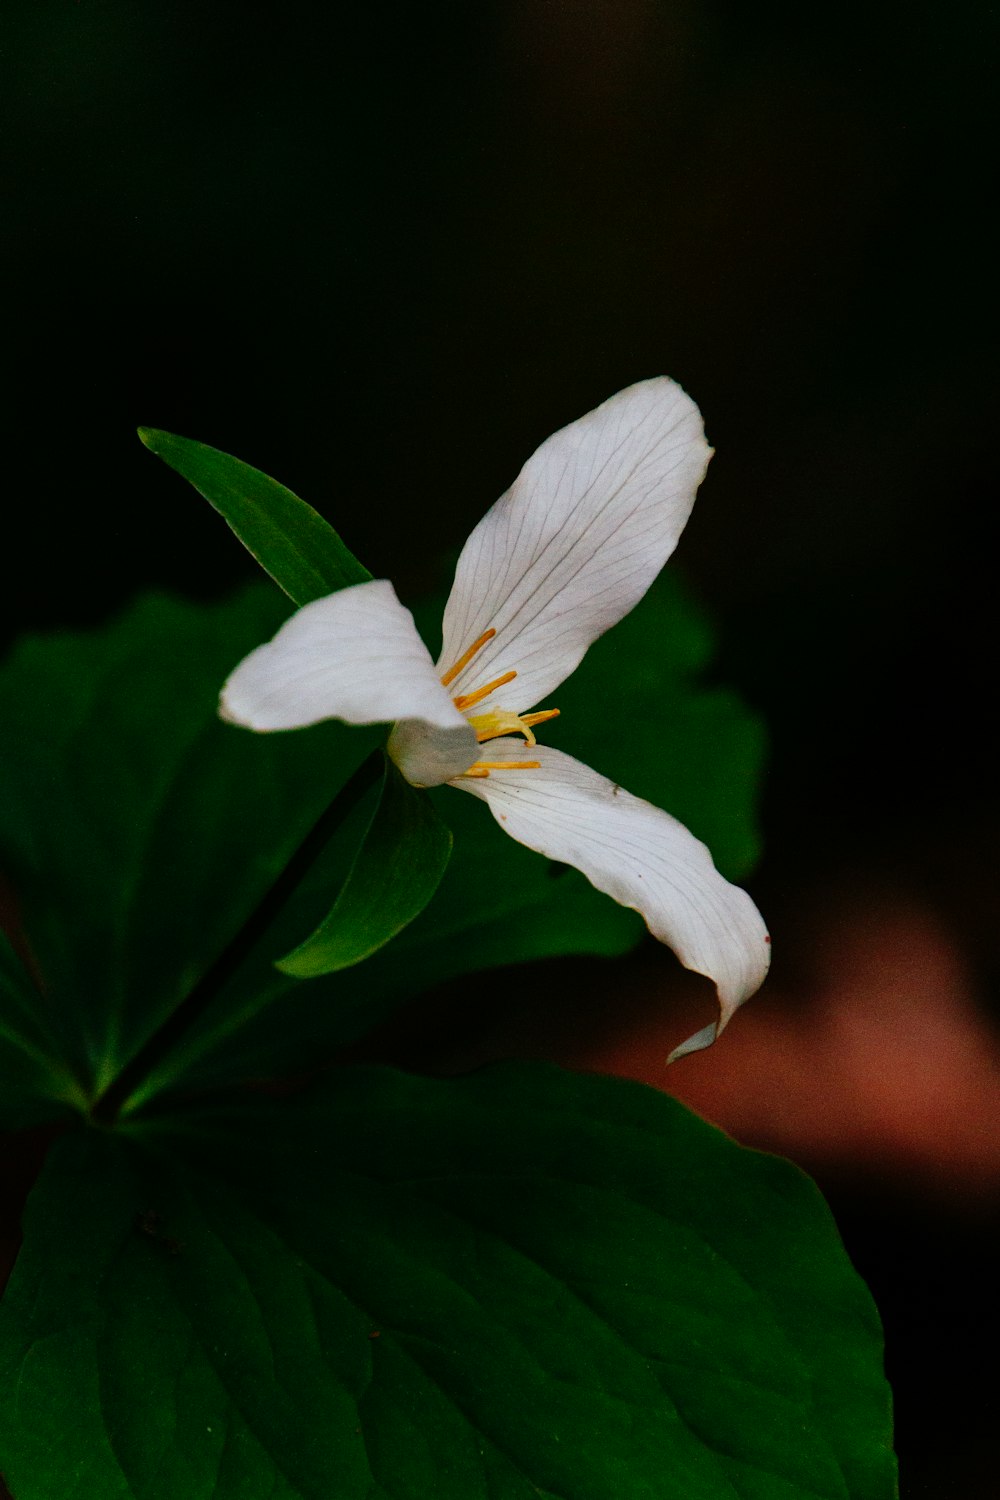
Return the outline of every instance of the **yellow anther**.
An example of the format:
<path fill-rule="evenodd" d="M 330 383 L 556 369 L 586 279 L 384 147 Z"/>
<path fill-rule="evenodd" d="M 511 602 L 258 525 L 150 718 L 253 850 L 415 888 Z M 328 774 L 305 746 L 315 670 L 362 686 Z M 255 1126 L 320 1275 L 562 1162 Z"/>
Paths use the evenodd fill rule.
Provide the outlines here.
<path fill-rule="evenodd" d="M 440 679 L 443 686 L 447 687 L 459 674 L 485 644 L 495 636 L 496 630 L 491 628 L 481 635 Z"/>
<path fill-rule="evenodd" d="M 503 710 L 493 710 L 485 714 L 470 717 L 469 722 L 475 732 L 480 743 L 508 734 L 524 734 L 526 743 L 532 746 L 536 741 L 530 727 L 526 726 L 522 718 L 511 711 Z"/>
<path fill-rule="evenodd" d="M 496 689 L 507 684 L 517 676 L 516 670 L 511 670 L 468 695 L 459 695 L 453 699 L 455 706 L 460 712 L 465 712 L 480 702 Z"/>
<path fill-rule="evenodd" d="M 488 770 L 506 770 L 539 769 L 542 765 L 537 761 L 516 761 L 484 762 L 480 761 L 475 763 L 475 767 Z"/>
<path fill-rule="evenodd" d="M 551 709 L 549 710 L 536 712 L 526 715 L 520 716 L 520 726 L 529 728 L 535 725 L 549 720 L 559 715 L 560 709 Z"/>
<path fill-rule="evenodd" d="M 479 778 L 486 777 L 494 770 L 516 770 L 539 769 L 542 763 L 536 761 L 509 761 L 493 762 L 477 761 L 461 775 L 468 777 Z"/>
<path fill-rule="evenodd" d="M 454 696 L 453 701 L 456 708 L 467 715 L 480 744 L 508 734 L 523 734 L 526 746 L 536 745 L 532 727 L 558 716 L 559 709 L 544 710 L 520 716 L 511 710 L 497 707 L 477 716 L 469 716 L 468 711 L 517 677 L 517 670 L 510 670 L 469 693 Z M 468 665 L 484 645 L 496 636 L 496 630 L 491 628 L 481 635 L 440 679 L 443 686 L 448 687 Z M 504 769 L 537 768 L 537 762 L 510 762 L 498 763 L 478 762 L 463 774 L 473 777 L 486 777 L 491 769 Z"/>
<path fill-rule="evenodd" d="M 536 741 L 532 729 L 534 725 L 544 722 L 558 715 L 560 710 L 555 709 L 524 715 L 518 715 L 509 710 L 494 709 L 485 714 L 470 717 L 469 722 L 475 731 L 480 743 L 507 734 L 523 734 L 527 745 L 534 745 Z"/>

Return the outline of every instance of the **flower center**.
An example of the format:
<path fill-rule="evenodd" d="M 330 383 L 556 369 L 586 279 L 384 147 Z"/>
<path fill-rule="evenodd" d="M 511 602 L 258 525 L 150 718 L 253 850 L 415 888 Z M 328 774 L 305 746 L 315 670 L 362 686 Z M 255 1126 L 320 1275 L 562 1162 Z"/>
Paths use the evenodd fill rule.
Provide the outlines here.
<path fill-rule="evenodd" d="M 508 734 L 523 734 L 528 746 L 537 744 L 532 727 L 559 715 L 559 709 L 551 709 L 522 715 L 495 706 L 482 715 L 472 715 L 468 712 L 495 691 L 517 678 L 517 670 L 510 670 L 469 693 L 456 695 L 453 699 L 456 708 L 466 716 L 480 743 Z M 496 633 L 495 629 L 489 629 L 480 636 L 441 677 L 442 686 L 448 687 Z M 469 777 L 487 777 L 491 770 L 516 770 L 541 768 L 539 761 L 507 761 L 503 762 L 477 761 L 463 774 Z"/>

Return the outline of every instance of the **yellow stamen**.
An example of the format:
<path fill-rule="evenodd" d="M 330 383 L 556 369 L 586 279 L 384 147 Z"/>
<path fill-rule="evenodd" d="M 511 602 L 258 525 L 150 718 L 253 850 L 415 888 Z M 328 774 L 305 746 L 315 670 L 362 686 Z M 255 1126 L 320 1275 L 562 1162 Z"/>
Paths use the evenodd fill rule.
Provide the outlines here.
<path fill-rule="evenodd" d="M 487 777 L 492 770 L 516 770 L 539 769 L 542 763 L 535 761 L 513 761 L 491 762 L 477 761 L 461 775 L 477 778 Z"/>
<path fill-rule="evenodd" d="M 560 709 L 551 709 L 549 710 L 536 712 L 526 715 L 520 716 L 520 724 L 524 727 L 530 728 L 537 724 L 547 721 L 559 715 Z"/>
<path fill-rule="evenodd" d="M 471 692 L 454 696 L 453 701 L 456 708 L 467 715 L 480 744 L 507 734 L 522 734 L 527 747 L 537 744 L 532 728 L 557 716 L 559 709 L 544 710 L 524 715 L 515 714 L 512 710 L 495 707 L 478 716 L 471 716 L 468 712 L 496 691 L 514 680 L 518 674 L 516 670 L 510 670 Z M 496 630 L 491 628 L 481 635 L 440 679 L 443 686 L 448 687 L 468 665 L 484 645 L 496 636 Z M 487 776 L 491 768 L 501 769 L 534 768 L 539 764 L 534 762 L 498 763 L 478 762 L 464 774 L 475 777 Z"/>
<path fill-rule="evenodd" d="M 508 734 L 524 734 L 526 743 L 533 746 L 535 738 L 530 728 L 525 728 L 522 718 L 510 711 L 494 709 L 485 714 L 469 717 L 469 723 L 475 732 L 480 743 Z"/>
<path fill-rule="evenodd" d="M 469 722 L 475 731 L 480 743 L 508 734 L 523 734 L 527 745 L 534 745 L 536 741 L 532 729 L 533 725 L 546 721 L 558 715 L 559 710 L 555 709 L 524 715 L 518 715 L 509 710 L 499 709 L 492 709 L 487 713 L 469 718 Z"/>
<path fill-rule="evenodd" d="M 443 686 L 447 687 L 459 674 L 485 644 L 495 636 L 496 630 L 491 628 L 482 634 L 440 679 Z"/>
<path fill-rule="evenodd" d="M 517 676 L 516 670 L 511 670 L 468 695 L 459 695 L 453 699 L 455 706 L 460 712 L 465 712 L 480 702 L 496 689 L 507 684 Z"/>
<path fill-rule="evenodd" d="M 511 724 L 499 727 L 496 723 L 496 716 L 487 716 L 484 727 L 477 727 L 477 721 L 469 720 L 476 732 L 478 743 L 482 744 L 509 733 L 518 733 L 521 728 L 520 724 L 515 722 L 516 716 L 511 715 Z M 525 746 L 533 746 L 538 742 L 531 730 L 525 730 L 524 735 Z"/>
<path fill-rule="evenodd" d="M 542 763 L 535 761 L 516 761 L 486 762 L 478 761 L 474 763 L 476 768 L 490 770 L 506 770 L 539 769 Z"/>

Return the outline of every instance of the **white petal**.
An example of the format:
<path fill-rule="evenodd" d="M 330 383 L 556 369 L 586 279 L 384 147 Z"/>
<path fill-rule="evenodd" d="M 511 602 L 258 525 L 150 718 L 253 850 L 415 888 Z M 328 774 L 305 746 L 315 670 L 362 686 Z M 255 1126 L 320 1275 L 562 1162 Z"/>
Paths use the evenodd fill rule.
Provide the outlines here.
<path fill-rule="evenodd" d="M 474 529 L 461 554 L 446 611 L 440 669 L 445 673 L 486 630 L 497 632 L 450 685 L 454 694 L 468 694 L 512 670 L 519 676 L 485 700 L 478 713 L 494 704 L 522 712 L 536 705 L 577 667 L 589 644 L 635 607 L 675 548 L 711 456 L 697 407 L 675 382 L 660 378 L 633 385 L 547 440 L 528 461 L 512 487 Z"/>
<path fill-rule="evenodd" d="M 485 800 L 504 831 L 544 856 L 579 868 L 596 887 L 641 914 L 655 937 L 673 949 L 684 966 L 715 981 L 720 1003 L 720 1019 L 674 1050 L 670 1060 L 712 1044 L 737 1008 L 759 988 L 769 967 L 770 947 L 765 925 L 750 897 L 718 874 L 707 848 L 670 815 L 631 794 L 573 758 L 547 746 L 529 747 L 512 738 L 491 741 L 480 753 L 491 761 L 541 761 L 541 768 L 491 772 L 486 779 L 458 778 L 453 784 Z"/>
<path fill-rule="evenodd" d="M 356 725 L 414 718 L 434 729 L 433 767 L 442 781 L 468 767 L 479 753 L 474 733 L 453 704 L 416 629 L 410 612 L 400 604 L 389 581 L 375 580 L 347 588 L 305 605 L 284 623 L 272 641 L 256 649 L 238 665 L 223 687 L 219 711 L 224 719 L 258 731 L 292 729 L 335 718 Z"/>

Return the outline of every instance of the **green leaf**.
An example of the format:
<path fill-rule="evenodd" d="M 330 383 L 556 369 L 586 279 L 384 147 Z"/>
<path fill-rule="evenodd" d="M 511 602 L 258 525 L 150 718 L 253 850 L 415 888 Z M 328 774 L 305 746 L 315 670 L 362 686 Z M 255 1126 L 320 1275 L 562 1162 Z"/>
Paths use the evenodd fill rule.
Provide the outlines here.
<path fill-rule="evenodd" d="M 51 1119 L 69 1106 L 80 1106 L 83 1096 L 79 1083 L 61 1059 L 64 1049 L 56 1018 L 49 1015 L 46 998 L 33 983 L 4 933 L 0 930 L 0 1130 L 9 1130 Z"/>
<path fill-rule="evenodd" d="M 409 785 L 387 757 L 379 801 L 345 883 L 331 911 L 314 933 L 276 965 L 283 973 L 300 978 L 315 977 L 352 966 L 376 952 L 406 927 L 427 905 L 440 883 L 451 853 L 452 836 L 428 797 Z"/>
<path fill-rule="evenodd" d="M 101 631 L 26 639 L 0 672 L 0 864 L 17 892 L 26 940 L 37 968 L 60 1055 L 89 1093 L 99 1093 L 182 1000 L 248 917 L 331 798 L 381 736 L 329 724 L 303 735 L 257 736 L 218 722 L 218 687 L 241 656 L 275 631 L 288 607 L 271 587 L 260 586 L 223 605 L 205 607 L 153 596 Z M 317 863 L 314 879 L 324 904 L 292 906 L 270 945 L 243 974 L 248 987 L 320 919 L 343 876 L 350 847 L 345 845 Z"/>
<path fill-rule="evenodd" d="M 19 894 L 27 937 L 41 976 L 61 1055 L 90 1096 L 101 1092 L 187 994 L 240 927 L 337 790 L 382 734 L 333 724 L 286 735 L 257 735 L 217 722 L 218 687 L 239 658 L 275 631 L 285 611 L 279 595 L 260 586 L 223 605 L 201 606 L 153 597 L 101 630 L 26 639 L 0 672 L 0 858 Z M 435 805 L 462 834 L 439 894 L 414 925 L 418 936 L 398 962 L 382 965 L 406 932 L 359 969 L 301 983 L 275 970 L 274 962 L 328 915 L 364 826 L 359 814 L 317 866 L 285 914 L 228 985 L 181 1051 L 165 1060 L 156 1084 L 207 1083 L 286 1072 L 315 1062 L 421 988 L 481 966 L 562 952 L 622 952 L 640 931 L 632 914 L 614 906 L 573 872 L 554 879 L 546 863 L 504 836 L 480 806 L 448 790 L 417 802 L 430 827 Z"/>
<path fill-rule="evenodd" d="M 238 993 L 225 993 L 185 1039 L 167 1067 L 150 1080 L 149 1094 L 170 1086 L 173 1077 L 182 1087 L 204 1087 L 314 1067 L 318 1059 L 357 1039 L 400 1004 L 437 984 L 486 969 L 561 955 L 591 954 L 609 958 L 629 952 L 645 929 L 636 914 L 602 897 L 576 870 L 550 864 L 505 835 L 478 801 L 447 788 L 429 795 L 453 831 L 453 854 L 434 899 L 400 935 L 359 967 L 292 986 L 275 970 L 242 979 Z"/>
<path fill-rule="evenodd" d="M 218 687 L 241 657 L 275 632 L 288 607 L 263 584 L 224 604 L 204 606 L 151 597 L 100 631 L 28 639 L 0 671 L 0 861 L 18 890 L 27 938 L 42 980 L 59 1056 L 89 1091 L 101 1091 L 189 991 L 244 922 L 308 830 L 382 733 L 330 724 L 285 735 L 256 735 L 216 721 Z M 328 916 L 364 827 L 362 809 L 320 861 L 286 912 L 151 1082 L 149 1092 L 285 1073 L 314 1065 L 424 988 L 490 967 L 565 954 L 619 955 L 634 945 L 644 931 L 640 919 L 595 891 L 578 872 L 551 866 L 507 837 L 480 803 L 445 787 L 412 805 L 435 806 L 455 836 L 454 854 L 435 897 L 410 926 L 362 965 L 303 983 L 275 970 L 274 963 Z M 700 686 L 710 646 L 706 628 L 668 577 L 589 657 L 556 697 L 563 716 L 545 727 L 546 736 L 684 819 L 709 843 L 727 874 L 738 875 L 756 849 L 755 806 L 763 739 L 759 724 L 731 694 Z M 624 641 L 620 659 L 607 645 Z"/>
<path fill-rule="evenodd" d="M 183 476 L 216 508 L 262 567 L 299 606 L 353 584 L 369 581 L 372 576 L 347 548 L 335 530 L 314 509 L 281 484 L 246 463 L 208 445 L 155 429 L 139 428 L 141 442 Z"/>
<path fill-rule="evenodd" d="M 632 1084 L 507 1065 L 460 1081 L 431 1081 L 380 1070 L 345 1070 L 309 1096 L 201 1116 L 134 1138 L 82 1133 L 57 1142 L 28 1206 L 25 1243 L 0 1316 L 0 1463 L 18 1500 L 454 1500 L 834 1500 L 888 1500 L 896 1493 L 878 1318 L 815 1188 L 790 1164 L 743 1150 L 668 1098 Z"/>

